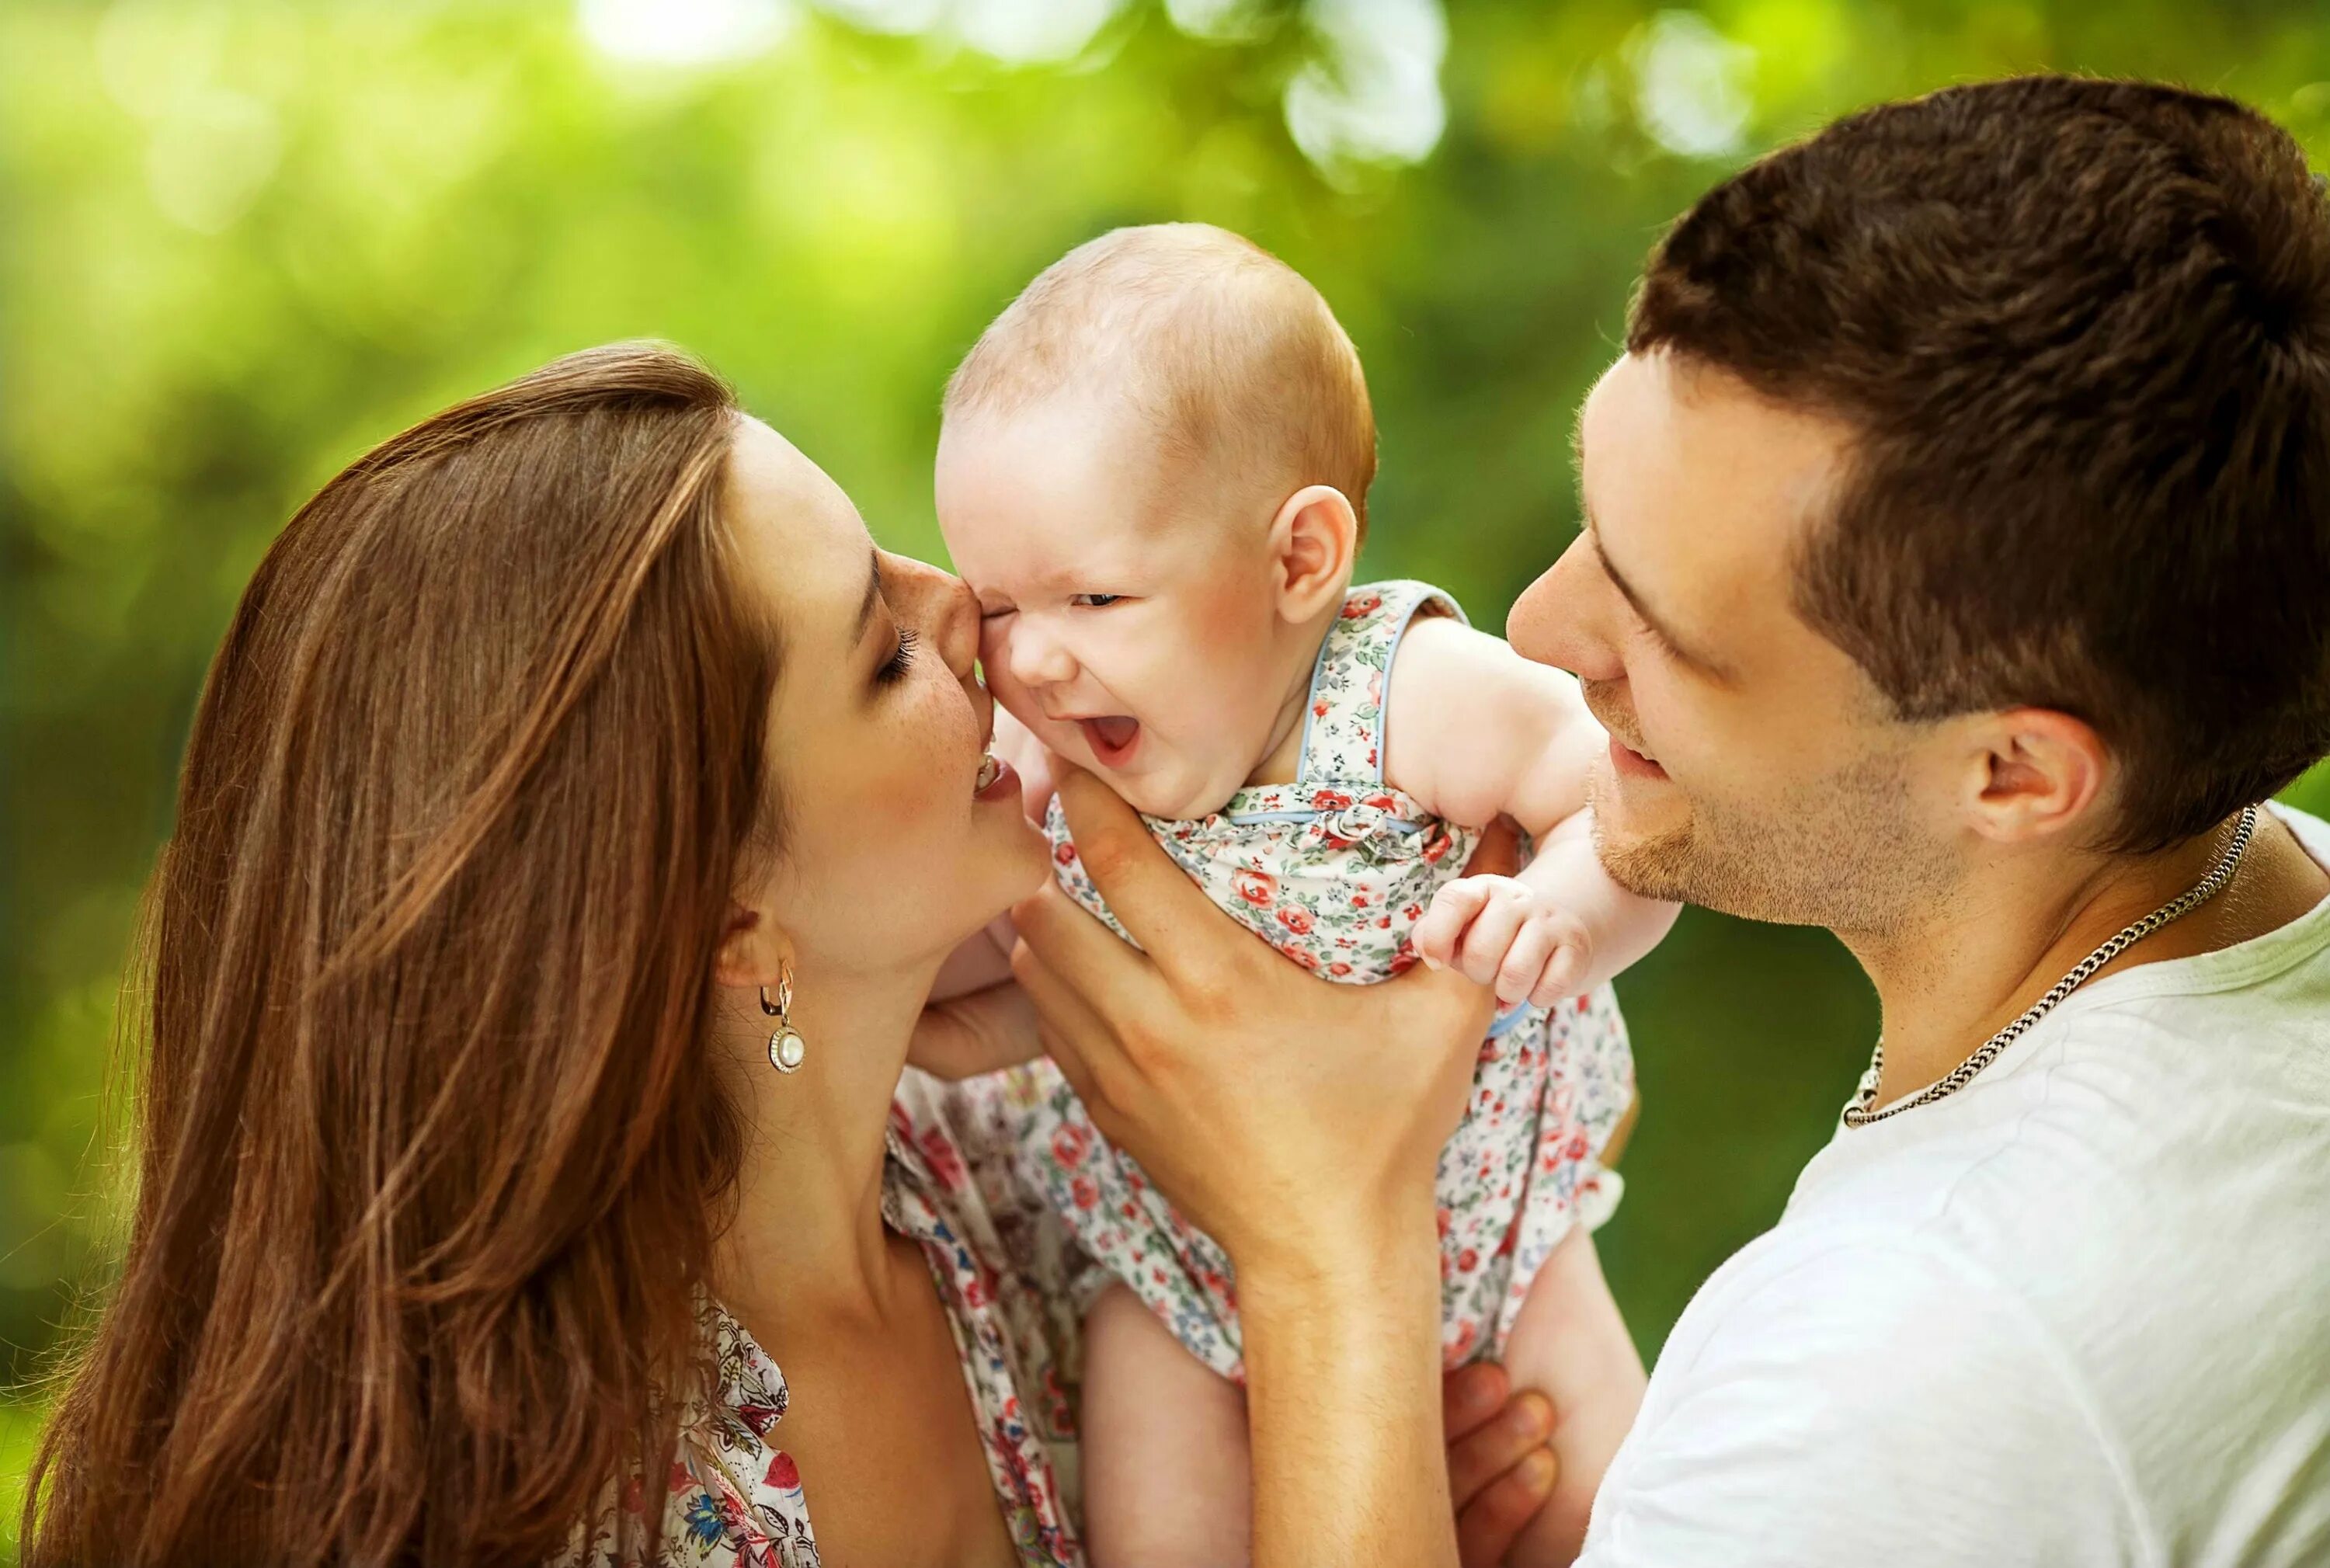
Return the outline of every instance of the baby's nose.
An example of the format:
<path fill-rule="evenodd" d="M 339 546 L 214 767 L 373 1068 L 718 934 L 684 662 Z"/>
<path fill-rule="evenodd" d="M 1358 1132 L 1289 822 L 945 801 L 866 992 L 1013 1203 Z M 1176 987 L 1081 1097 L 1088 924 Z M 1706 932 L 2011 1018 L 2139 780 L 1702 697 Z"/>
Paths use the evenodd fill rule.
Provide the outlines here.
<path fill-rule="evenodd" d="M 1030 626 L 1024 614 L 1008 634 L 1008 663 L 1013 677 L 1024 685 L 1059 685 L 1073 679 L 1077 672 L 1077 663 L 1064 643 L 1039 627 Z"/>

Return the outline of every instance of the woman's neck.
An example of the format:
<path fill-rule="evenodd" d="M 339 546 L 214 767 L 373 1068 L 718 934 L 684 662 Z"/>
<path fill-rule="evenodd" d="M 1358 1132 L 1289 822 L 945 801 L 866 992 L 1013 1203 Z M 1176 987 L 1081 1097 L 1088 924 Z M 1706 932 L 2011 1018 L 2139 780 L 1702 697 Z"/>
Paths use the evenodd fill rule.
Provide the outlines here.
<path fill-rule="evenodd" d="M 890 1314 L 895 1278 L 880 1210 L 888 1115 L 914 1023 L 933 977 L 923 965 L 912 972 L 797 975 L 791 1021 L 807 1043 L 802 1067 L 792 1074 L 779 1073 L 767 1059 L 767 1038 L 772 1028 L 751 992 L 721 992 L 715 1038 L 728 1058 L 745 1142 L 733 1217 L 715 1252 L 713 1288 L 732 1311 L 772 1329 L 805 1318 L 883 1318 Z"/>

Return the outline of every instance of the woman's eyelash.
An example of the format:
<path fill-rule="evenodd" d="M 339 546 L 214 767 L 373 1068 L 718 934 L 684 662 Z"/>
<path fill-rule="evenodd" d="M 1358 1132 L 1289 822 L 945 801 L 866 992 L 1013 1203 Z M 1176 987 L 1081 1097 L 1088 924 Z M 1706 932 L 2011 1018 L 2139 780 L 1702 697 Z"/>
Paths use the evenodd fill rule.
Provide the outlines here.
<path fill-rule="evenodd" d="M 876 680 L 885 685 L 892 684 L 903 677 L 913 665 L 921 637 L 918 630 L 910 628 L 899 629 L 895 651 L 877 672 Z"/>

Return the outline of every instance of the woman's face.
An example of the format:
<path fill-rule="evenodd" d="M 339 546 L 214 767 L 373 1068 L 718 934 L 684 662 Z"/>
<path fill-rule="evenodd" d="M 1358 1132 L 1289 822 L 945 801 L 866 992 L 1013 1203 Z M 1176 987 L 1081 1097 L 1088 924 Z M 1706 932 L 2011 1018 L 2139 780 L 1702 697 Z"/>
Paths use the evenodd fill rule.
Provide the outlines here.
<path fill-rule="evenodd" d="M 791 942 L 800 968 L 822 974 L 914 967 L 934 961 L 1009 905 L 1040 886 L 1049 864 L 1040 835 L 1024 819 L 1016 777 L 983 766 L 992 733 L 993 703 L 973 675 L 980 628 L 978 605 L 961 581 L 924 563 L 876 550 L 852 503 L 830 478 L 767 425 L 741 418 L 723 499 L 752 593 L 777 626 L 782 651 L 766 740 L 781 824 L 781 849 L 757 888 L 740 889 L 740 902 L 762 910 Z"/>

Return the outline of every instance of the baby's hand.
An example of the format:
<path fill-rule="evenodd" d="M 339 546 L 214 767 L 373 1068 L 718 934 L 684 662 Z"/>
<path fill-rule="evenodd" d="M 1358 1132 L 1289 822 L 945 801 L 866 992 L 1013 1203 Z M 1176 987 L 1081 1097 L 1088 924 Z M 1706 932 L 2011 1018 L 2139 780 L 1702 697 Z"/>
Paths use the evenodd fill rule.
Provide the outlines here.
<path fill-rule="evenodd" d="M 1500 1003 L 1510 1005 L 1525 1000 L 1546 1006 L 1576 994 L 1591 964 L 1591 935 L 1582 920 L 1549 903 L 1544 895 L 1515 877 L 1482 875 L 1464 877 L 1444 885 L 1415 929 L 1412 940 L 1418 956 L 1434 968 L 1455 967 L 1477 984 L 1493 984 Z"/>

